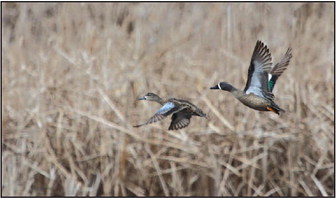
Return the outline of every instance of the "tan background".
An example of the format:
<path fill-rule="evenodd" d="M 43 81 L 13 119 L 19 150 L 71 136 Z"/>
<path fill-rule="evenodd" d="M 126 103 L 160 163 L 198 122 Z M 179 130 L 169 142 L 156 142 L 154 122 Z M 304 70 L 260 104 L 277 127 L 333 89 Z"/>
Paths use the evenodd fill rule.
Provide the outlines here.
<path fill-rule="evenodd" d="M 30 4 L 6 3 L 2 5 L 2 128 L 2 195 L 245 195 L 287 196 L 304 195 L 334 195 L 334 4 L 330 3 L 211 3 L 153 3 L 108 3 L 98 4 L 76 3 L 53 4 L 39 3 Z M 293 47 L 293 58 L 288 68 L 275 86 L 276 103 L 287 111 L 279 116 L 270 112 L 259 112 L 248 108 L 240 103 L 227 92 L 208 90 L 220 81 L 227 81 L 242 89 L 245 85 L 250 58 L 257 39 L 264 41 L 269 47 L 276 63 L 289 47 Z M 194 116 L 188 128 L 177 131 L 167 131 L 170 119 L 137 129 L 131 126 L 146 121 L 160 106 L 154 103 L 135 100 L 148 92 L 154 92 L 165 98 L 170 97 L 188 99 L 209 114 L 210 121 Z"/>

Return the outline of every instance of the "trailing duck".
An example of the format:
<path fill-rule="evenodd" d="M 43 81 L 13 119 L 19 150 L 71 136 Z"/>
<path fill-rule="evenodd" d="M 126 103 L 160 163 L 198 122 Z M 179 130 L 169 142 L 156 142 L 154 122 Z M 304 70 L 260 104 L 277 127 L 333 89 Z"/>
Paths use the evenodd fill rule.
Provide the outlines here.
<path fill-rule="evenodd" d="M 140 100 L 144 100 L 153 101 L 158 103 L 162 105 L 162 107 L 147 121 L 143 124 L 137 125 L 133 127 L 139 127 L 159 121 L 165 118 L 170 115 L 172 115 L 170 125 L 168 129 L 171 130 L 176 130 L 181 129 L 186 127 L 190 124 L 190 120 L 192 116 L 196 116 L 203 117 L 207 118 L 207 116 L 203 111 L 193 104 L 188 101 L 180 99 L 172 98 L 170 98 L 166 100 L 164 100 L 157 95 L 153 93 L 148 93 L 144 96 L 137 99 Z"/>

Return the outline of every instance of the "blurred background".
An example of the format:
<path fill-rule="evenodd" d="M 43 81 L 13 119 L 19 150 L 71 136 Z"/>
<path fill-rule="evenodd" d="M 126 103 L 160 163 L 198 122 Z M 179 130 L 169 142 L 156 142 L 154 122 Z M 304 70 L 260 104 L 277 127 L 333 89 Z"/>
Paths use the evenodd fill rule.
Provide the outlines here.
<path fill-rule="evenodd" d="M 50 195 L 54 196 L 73 195 L 123 196 L 160 195 L 298 196 L 334 195 L 334 33 L 334 3 L 2 3 L 2 195 Z M 288 68 L 277 82 L 274 90 L 276 103 L 287 111 L 279 116 L 271 112 L 258 112 L 243 105 L 227 92 L 208 89 L 221 81 L 229 81 L 239 89 L 244 89 L 251 55 L 257 40 L 261 40 L 269 46 L 275 64 L 283 56 L 289 46 L 293 48 L 293 57 Z M 171 118 L 138 129 L 131 126 L 145 122 L 161 106 L 155 103 L 135 100 L 148 92 L 153 92 L 164 98 L 174 97 L 189 100 L 210 116 L 210 120 L 194 117 L 188 127 L 178 131 L 167 131 Z"/>

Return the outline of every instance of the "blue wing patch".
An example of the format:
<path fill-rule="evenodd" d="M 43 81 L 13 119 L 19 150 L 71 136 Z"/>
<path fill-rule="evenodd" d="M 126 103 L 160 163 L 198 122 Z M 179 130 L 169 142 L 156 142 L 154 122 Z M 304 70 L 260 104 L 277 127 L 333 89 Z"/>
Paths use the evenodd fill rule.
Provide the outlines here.
<path fill-rule="evenodd" d="M 156 113 L 157 114 L 164 114 L 168 112 L 174 108 L 175 106 L 176 105 L 172 102 L 168 102 L 164 104 Z"/>

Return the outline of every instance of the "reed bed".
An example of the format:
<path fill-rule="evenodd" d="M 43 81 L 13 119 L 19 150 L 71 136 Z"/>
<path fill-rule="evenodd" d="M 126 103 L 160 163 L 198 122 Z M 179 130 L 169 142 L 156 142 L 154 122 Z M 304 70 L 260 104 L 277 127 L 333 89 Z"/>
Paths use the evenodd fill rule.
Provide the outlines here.
<path fill-rule="evenodd" d="M 266 196 L 319 196 L 334 195 L 334 99 L 334 3 L 2 3 L 2 195 L 21 195 L 62 196 L 66 195 L 113 196 L 164 196 L 185 195 Z M 288 68 L 278 81 L 275 89 L 276 103 L 287 111 L 279 116 L 273 113 L 254 111 L 241 104 L 227 92 L 208 90 L 219 81 L 227 81 L 242 89 L 245 85 L 251 54 L 257 40 L 262 40 L 270 47 L 274 62 L 278 62 L 289 46 L 293 48 L 293 57 Z M 144 122 L 158 109 L 159 105 L 135 99 L 148 92 L 154 92 L 161 96 L 188 99 L 209 115 L 210 120 L 197 117 L 193 118 L 189 127 L 178 131 L 168 131 L 169 119 L 137 129 L 131 126 Z"/>

